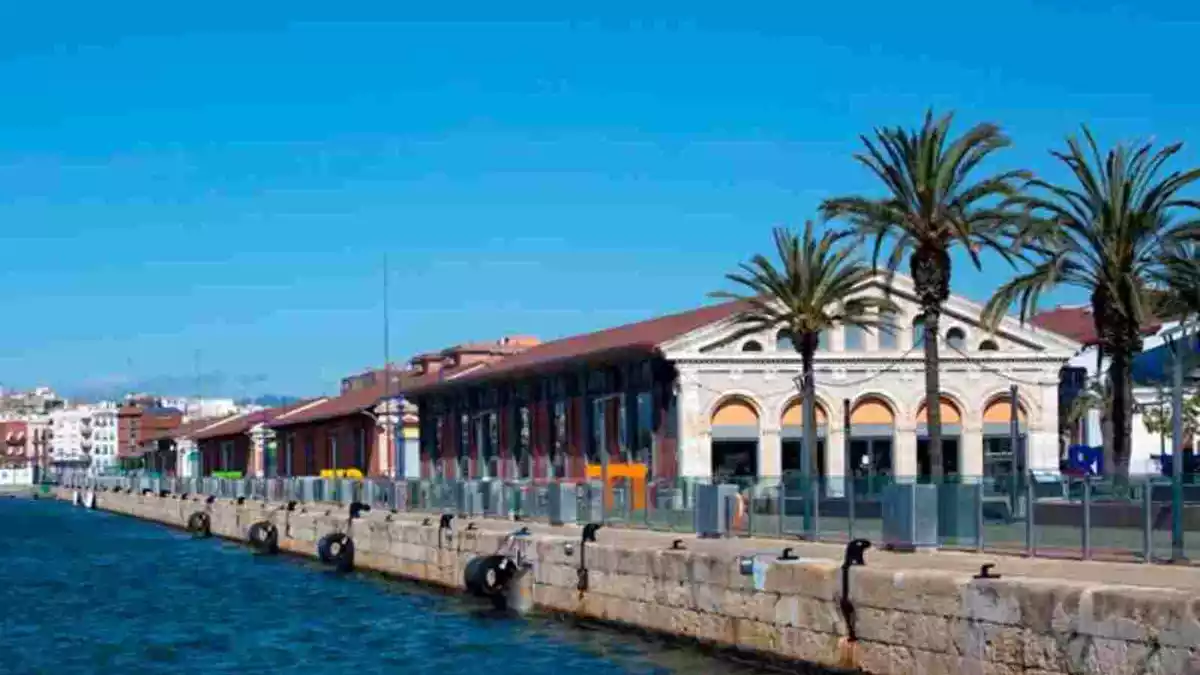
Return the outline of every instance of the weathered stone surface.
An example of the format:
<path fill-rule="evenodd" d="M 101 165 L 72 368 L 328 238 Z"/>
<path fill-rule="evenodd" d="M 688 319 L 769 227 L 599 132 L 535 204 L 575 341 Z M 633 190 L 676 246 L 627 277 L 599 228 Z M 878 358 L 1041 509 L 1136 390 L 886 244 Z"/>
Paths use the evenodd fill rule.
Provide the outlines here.
<path fill-rule="evenodd" d="M 831 601 L 795 595 L 780 595 L 774 607 L 773 622 L 780 626 L 787 626 L 811 630 L 820 633 L 845 634 L 844 622 L 836 605 Z"/>

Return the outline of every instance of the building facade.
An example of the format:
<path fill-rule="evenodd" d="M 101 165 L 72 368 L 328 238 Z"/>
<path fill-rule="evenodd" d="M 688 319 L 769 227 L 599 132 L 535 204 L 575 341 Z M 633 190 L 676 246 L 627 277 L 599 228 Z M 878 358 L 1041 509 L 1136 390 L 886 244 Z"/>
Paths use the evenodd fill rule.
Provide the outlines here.
<path fill-rule="evenodd" d="M 477 476 L 504 475 L 595 477 L 603 472 L 632 480 L 729 477 L 775 479 L 799 468 L 803 427 L 797 384 L 801 360 L 785 330 L 749 334 L 737 319 L 743 305 L 728 303 L 544 344 L 459 378 L 418 387 L 410 393 L 420 409 L 422 456 L 426 463 Z M 941 325 L 941 400 L 944 472 L 970 478 L 1005 475 L 1022 458 L 1035 473 L 1058 474 L 1062 452 L 1058 423 L 1059 371 L 1080 345 L 1063 336 L 1006 319 L 994 333 L 979 325 L 980 306 L 956 295 L 946 303 Z M 887 320 L 894 330 L 874 332 L 843 326 L 823 336 L 815 359 L 818 446 L 815 457 L 825 485 L 837 492 L 846 476 L 888 478 L 930 475 L 923 373 L 922 327 L 910 280 L 897 275 L 890 290 L 901 311 Z M 1021 447 L 1014 454 L 1009 437 L 1015 413 Z M 878 278 L 866 292 L 884 294 L 884 279 Z M 1018 390 L 1015 410 L 1010 393 L 1014 384 Z"/>
<path fill-rule="evenodd" d="M 142 440 L 175 428 L 182 424 L 183 414 L 181 410 L 162 406 L 160 400 L 152 397 L 130 397 L 117 410 L 117 450 L 119 459 L 138 457 Z"/>

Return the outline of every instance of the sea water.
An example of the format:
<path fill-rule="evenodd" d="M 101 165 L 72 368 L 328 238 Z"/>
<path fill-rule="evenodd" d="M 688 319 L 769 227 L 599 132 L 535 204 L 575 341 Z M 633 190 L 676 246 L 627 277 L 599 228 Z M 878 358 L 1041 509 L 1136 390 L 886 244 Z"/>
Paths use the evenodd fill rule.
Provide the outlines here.
<path fill-rule="evenodd" d="M 501 616 L 469 600 L 430 592 L 418 586 L 361 574 L 339 575 L 297 558 L 253 555 L 247 548 L 215 539 L 198 539 L 162 526 L 42 498 L 38 500 L 0 499 L 0 674 L 236 674 L 372 675 L 376 674 L 585 675 L 655 674 L 726 675 L 755 673 L 762 670 L 708 657 L 692 647 L 660 643 L 625 633 L 583 629 L 551 619 Z"/>

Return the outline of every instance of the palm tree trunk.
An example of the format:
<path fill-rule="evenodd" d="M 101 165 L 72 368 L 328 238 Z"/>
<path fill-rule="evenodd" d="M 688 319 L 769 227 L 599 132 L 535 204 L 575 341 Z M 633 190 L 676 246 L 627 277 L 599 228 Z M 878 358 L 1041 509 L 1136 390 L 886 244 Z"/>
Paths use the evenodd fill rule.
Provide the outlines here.
<path fill-rule="evenodd" d="M 1131 444 L 1131 402 L 1132 360 L 1128 350 L 1118 346 L 1113 349 L 1112 362 L 1109 371 L 1112 389 L 1110 417 L 1111 421 L 1113 442 L 1105 447 L 1105 472 L 1119 482 L 1123 482 L 1128 475 Z"/>
<path fill-rule="evenodd" d="M 929 475 L 934 484 L 941 484 L 943 477 L 940 402 L 940 378 L 938 344 L 940 313 L 940 308 L 926 306 L 923 319 L 924 341 L 925 399 L 927 418 L 927 442 L 929 462 Z"/>
<path fill-rule="evenodd" d="M 817 428 L 815 398 L 814 347 L 806 345 L 802 349 L 802 369 L 803 423 L 804 445 L 807 455 L 804 459 L 804 473 L 810 476 L 816 473 L 818 467 L 816 458 L 817 446 Z"/>
<path fill-rule="evenodd" d="M 802 361 L 802 384 L 801 389 L 802 397 L 803 433 L 802 474 L 804 482 L 804 493 L 803 526 L 805 534 L 811 531 L 815 501 L 819 498 L 819 489 L 813 489 L 817 466 L 816 453 L 818 453 L 815 396 L 814 355 L 818 337 L 814 334 L 801 336 L 799 341 Z"/>

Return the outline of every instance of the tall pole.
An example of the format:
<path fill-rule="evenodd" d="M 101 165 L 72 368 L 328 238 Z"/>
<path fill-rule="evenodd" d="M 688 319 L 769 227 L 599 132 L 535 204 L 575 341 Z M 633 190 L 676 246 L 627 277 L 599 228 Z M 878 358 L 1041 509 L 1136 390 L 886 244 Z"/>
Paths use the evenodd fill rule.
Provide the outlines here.
<path fill-rule="evenodd" d="M 1183 375 L 1185 355 L 1184 350 L 1191 347 L 1185 330 L 1182 339 L 1174 343 L 1174 356 L 1172 404 L 1172 560 L 1178 562 L 1184 560 L 1183 501 L 1183 456 L 1184 452 L 1183 425 Z"/>
<path fill-rule="evenodd" d="M 388 255 L 385 251 L 383 258 L 383 349 L 385 386 L 384 390 L 385 410 L 385 436 L 389 446 L 387 451 L 393 457 L 399 460 L 395 436 L 396 426 L 396 421 L 399 411 L 392 410 L 390 354 L 389 275 Z M 393 478 L 404 468 L 399 466 L 398 460 L 397 465 L 392 467 Z M 363 468 L 369 475 L 369 467 Z"/>

